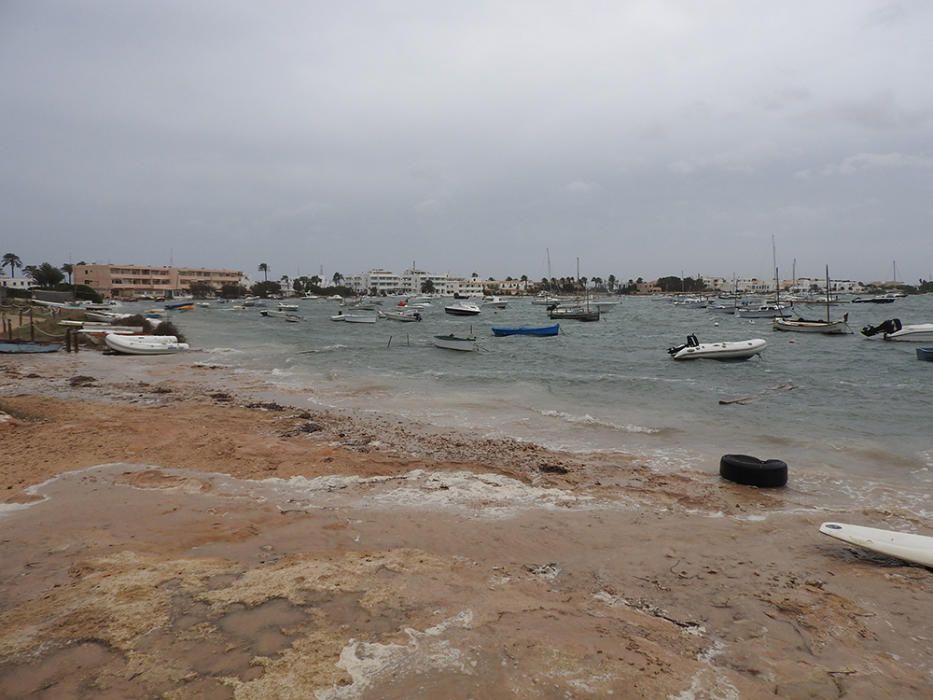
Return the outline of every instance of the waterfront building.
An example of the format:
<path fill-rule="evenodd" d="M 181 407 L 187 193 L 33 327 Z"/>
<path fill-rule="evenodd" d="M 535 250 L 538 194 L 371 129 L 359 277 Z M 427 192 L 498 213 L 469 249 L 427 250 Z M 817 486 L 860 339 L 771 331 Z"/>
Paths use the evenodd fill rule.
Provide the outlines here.
<path fill-rule="evenodd" d="M 30 277 L 12 277 L 0 276 L 0 288 L 26 290 L 35 285 L 35 281 Z"/>
<path fill-rule="evenodd" d="M 133 297 L 146 295 L 153 296 L 180 295 L 188 293 L 192 284 L 196 282 L 207 283 L 218 292 L 224 284 L 240 284 L 243 272 L 225 269 L 136 265 L 87 264 L 74 266 L 73 276 L 75 283 L 87 285 L 106 298 Z"/>

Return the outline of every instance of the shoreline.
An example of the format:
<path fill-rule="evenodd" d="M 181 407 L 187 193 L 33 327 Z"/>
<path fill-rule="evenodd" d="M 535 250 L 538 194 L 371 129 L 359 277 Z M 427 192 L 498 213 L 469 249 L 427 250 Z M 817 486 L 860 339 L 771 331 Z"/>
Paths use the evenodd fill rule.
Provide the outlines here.
<path fill-rule="evenodd" d="M 46 687 L 104 697 L 150 694 L 214 697 L 605 697 L 809 697 L 920 695 L 933 687 L 933 659 L 923 640 L 933 637 L 931 572 L 828 541 L 815 530 L 828 515 L 792 490 L 769 492 L 735 486 L 704 472 L 658 473 L 634 455 L 555 452 L 521 441 L 481 439 L 387 417 L 294 408 L 255 397 L 264 387 L 218 383 L 210 368 L 106 363 L 106 357 L 86 353 L 52 360 L 0 361 L 1 408 L 13 417 L 0 422 L 2 502 L 31 506 L 0 510 L 4 536 L 0 569 L 0 690 L 15 694 Z M 863 510 L 862 514 L 922 529 L 929 524 L 902 512 Z M 36 497 L 24 488 L 44 482 Z"/>

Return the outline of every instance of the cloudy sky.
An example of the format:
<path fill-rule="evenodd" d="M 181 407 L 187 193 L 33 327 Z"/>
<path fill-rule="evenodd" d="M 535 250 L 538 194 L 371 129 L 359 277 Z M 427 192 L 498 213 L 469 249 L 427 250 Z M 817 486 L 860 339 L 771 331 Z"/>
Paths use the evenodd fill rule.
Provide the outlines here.
<path fill-rule="evenodd" d="M 827 262 L 836 278 L 889 279 L 896 259 L 898 279 L 930 278 L 933 253 L 933 2 L 721 0 L 499 1 L 272 2 L 90 0 L 79 2 L 1 0 L 0 16 L 0 253 L 15 252 L 28 263 L 76 260 L 233 267 L 249 271 L 267 261 L 274 276 L 404 268 L 411 264 L 444 273 L 543 277 L 549 248 L 553 275 L 573 275 L 577 256 L 587 276 L 770 274 L 772 234 L 783 274 L 820 274 Z"/>

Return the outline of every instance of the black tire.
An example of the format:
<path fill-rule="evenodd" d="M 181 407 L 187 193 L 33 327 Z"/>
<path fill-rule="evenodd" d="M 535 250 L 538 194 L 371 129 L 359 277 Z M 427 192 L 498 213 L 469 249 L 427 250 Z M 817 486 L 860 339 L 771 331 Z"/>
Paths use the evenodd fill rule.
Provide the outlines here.
<path fill-rule="evenodd" d="M 786 486 L 788 477 L 788 469 L 786 463 L 780 460 L 772 459 L 764 461 L 748 455 L 741 455 L 727 454 L 722 457 L 720 463 L 720 476 L 736 483 L 764 488 L 773 488 Z"/>

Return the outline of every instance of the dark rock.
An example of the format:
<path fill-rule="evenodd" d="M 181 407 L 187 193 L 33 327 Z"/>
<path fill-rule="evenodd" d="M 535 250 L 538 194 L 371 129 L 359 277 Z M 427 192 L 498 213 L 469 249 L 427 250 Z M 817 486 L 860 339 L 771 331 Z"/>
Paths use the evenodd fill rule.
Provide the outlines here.
<path fill-rule="evenodd" d="M 280 405 L 275 402 L 253 402 L 246 405 L 247 408 L 254 409 L 266 410 L 271 411 L 282 411 L 286 408 Z"/>
<path fill-rule="evenodd" d="M 233 398 L 230 394 L 223 392 L 215 392 L 208 395 L 216 401 L 221 402 L 229 402 L 233 400 Z"/>
<path fill-rule="evenodd" d="M 80 387 L 93 385 L 97 381 L 94 377 L 83 375 L 77 375 L 69 379 L 70 386 L 75 387 Z"/>
<path fill-rule="evenodd" d="M 172 389 L 165 387 L 154 387 L 156 388 L 152 389 L 152 393 L 159 394 L 163 394 L 172 393 Z"/>
<path fill-rule="evenodd" d="M 539 466 L 539 471 L 543 473 L 556 474 L 566 474 L 570 472 L 566 467 L 559 465 L 551 465 L 545 464 Z"/>

